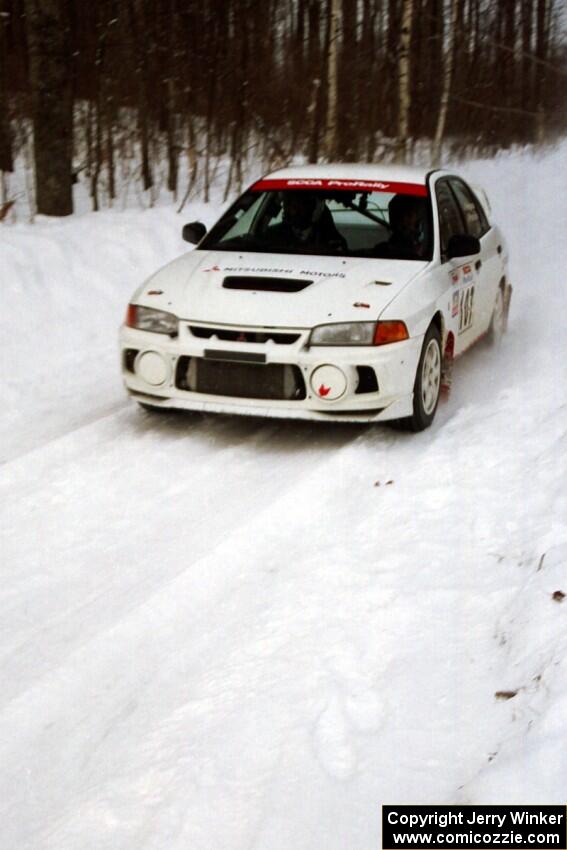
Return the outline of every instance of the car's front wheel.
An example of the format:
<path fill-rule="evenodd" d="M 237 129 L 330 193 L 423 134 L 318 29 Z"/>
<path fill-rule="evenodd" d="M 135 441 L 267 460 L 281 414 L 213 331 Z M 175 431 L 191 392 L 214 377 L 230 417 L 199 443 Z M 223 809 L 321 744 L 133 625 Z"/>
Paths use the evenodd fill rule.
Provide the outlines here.
<path fill-rule="evenodd" d="M 416 432 L 421 431 L 430 426 L 435 416 L 440 396 L 442 369 L 441 339 L 439 331 L 435 325 L 431 325 L 425 336 L 415 379 L 413 401 L 413 415 L 407 421 L 408 428 Z"/>

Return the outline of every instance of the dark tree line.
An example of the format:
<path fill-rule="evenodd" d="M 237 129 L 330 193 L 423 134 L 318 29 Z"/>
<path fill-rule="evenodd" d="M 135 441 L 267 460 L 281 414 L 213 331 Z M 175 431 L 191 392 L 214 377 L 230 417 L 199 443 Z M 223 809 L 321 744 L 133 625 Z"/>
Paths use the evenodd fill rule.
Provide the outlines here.
<path fill-rule="evenodd" d="M 198 182 L 207 196 L 216 160 L 223 155 L 230 163 L 226 192 L 242 184 L 244 158 L 251 148 L 268 164 L 282 163 L 299 152 L 312 161 L 324 158 L 371 161 L 380 156 L 407 157 L 415 140 L 429 141 L 435 149 L 444 138 L 480 147 L 538 141 L 565 128 L 564 92 L 567 76 L 559 0 L 123 0 L 0 0 L 0 171 L 10 172 L 27 127 L 33 127 L 37 209 L 48 214 L 66 214 L 72 210 L 71 179 L 88 180 L 94 208 L 115 196 L 118 177 L 134 165 L 143 190 L 153 187 L 158 165 L 167 162 L 167 187 L 173 194 L 187 194 Z M 180 186 L 180 163 L 188 179 Z"/>

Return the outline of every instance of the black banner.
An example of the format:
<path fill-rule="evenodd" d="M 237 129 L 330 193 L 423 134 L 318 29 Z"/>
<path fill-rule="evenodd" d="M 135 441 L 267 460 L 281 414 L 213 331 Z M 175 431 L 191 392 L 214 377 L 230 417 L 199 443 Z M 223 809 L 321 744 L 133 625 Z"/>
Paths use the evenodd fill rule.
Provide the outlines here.
<path fill-rule="evenodd" d="M 536 805 L 516 806 L 494 805 L 383 805 L 382 810 L 382 850 L 407 850 L 411 848 L 453 848 L 457 850 L 468 848 L 541 848 L 545 850 L 567 850 L 567 808 L 561 805 Z"/>

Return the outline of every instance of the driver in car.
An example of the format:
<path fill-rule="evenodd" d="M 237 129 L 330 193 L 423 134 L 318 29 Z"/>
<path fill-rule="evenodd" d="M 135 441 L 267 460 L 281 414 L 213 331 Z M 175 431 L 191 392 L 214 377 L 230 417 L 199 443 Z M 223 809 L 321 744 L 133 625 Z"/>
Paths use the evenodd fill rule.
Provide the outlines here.
<path fill-rule="evenodd" d="M 347 243 L 336 228 L 331 214 L 324 200 L 315 193 L 303 190 L 304 191 L 286 191 L 282 193 L 283 213 L 283 221 L 267 229 L 265 236 L 272 246 L 289 249 L 314 250 L 318 253 L 344 253 L 347 249 Z"/>
<path fill-rule="evenodd" d="M 376 246 L 374 256 L 413 260 L 422 259 L 426 253 L 425 231 L 426 221 L 426 203 L 425 199 L 403 194 L 397 194 L 391 200 L 388 206 L 389 218 L 392 234 L 389 240 Z"/>

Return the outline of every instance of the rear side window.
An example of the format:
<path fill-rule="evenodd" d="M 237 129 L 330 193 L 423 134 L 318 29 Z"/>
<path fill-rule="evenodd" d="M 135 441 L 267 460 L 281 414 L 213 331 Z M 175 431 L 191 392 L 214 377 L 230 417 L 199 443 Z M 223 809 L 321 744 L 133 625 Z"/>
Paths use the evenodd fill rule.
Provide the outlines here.
<path fill-rule="evenodd" d="M 449 186 L 447 181 L 439 181 L 436 185 L 436 196 L 439 214 L 441 254 L 446 255 L 448 244 L 451 236 L 465 233 L 465 226 L 463 222 L 461 213 L 454 196 Z"/>
<path fill-rule="evenodd" d="M 467 232 L 471 235 L 480 239 L 489 229 L 488 222 L 480 204 L 470 189 L 463 181 L 456 179 L 451 179 L 450 182 L 451 187 L 454 191 L 465 221 Z"/>

